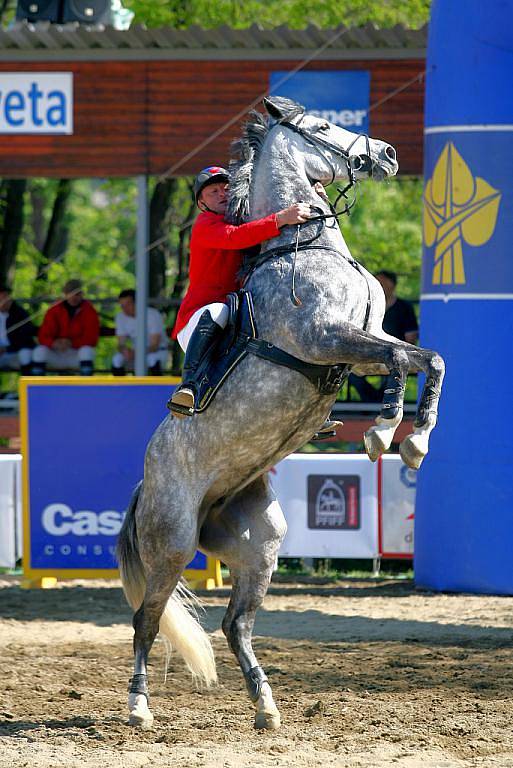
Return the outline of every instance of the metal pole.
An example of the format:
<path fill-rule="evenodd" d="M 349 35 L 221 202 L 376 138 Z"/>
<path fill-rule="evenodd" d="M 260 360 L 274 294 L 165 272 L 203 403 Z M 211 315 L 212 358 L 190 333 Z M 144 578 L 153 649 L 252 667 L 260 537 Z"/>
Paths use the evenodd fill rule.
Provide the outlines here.
<path fill-rule="evenodd" d="M 147 342 L 147 317 L 148 295 L 148 255 L 149 233 L 148 204 L 148 192 L 147 179 L 146 175 L 139 175 L 137 179 L 138 196 L 137 213 L 136 258 L 136 332 L 135 355 L 135 376 L 144 376 L 147 372 L 146 354 Z"/>

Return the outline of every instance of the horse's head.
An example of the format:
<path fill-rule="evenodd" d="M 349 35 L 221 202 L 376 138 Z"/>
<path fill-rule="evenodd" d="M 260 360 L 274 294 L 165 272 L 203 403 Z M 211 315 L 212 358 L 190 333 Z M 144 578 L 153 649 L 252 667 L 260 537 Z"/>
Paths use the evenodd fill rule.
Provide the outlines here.
<path fill-rule="evenodd" d="M 307 114 L 304 107 L 292 100 L 281 97 L 269 97 L 264 100 L 264 105 L 271 118 L 278 124 L 289 130 L 304 156 L 305 170 L 311 181 L 319 181 L 326 185 L 334 181 L 348 178 L 351 172 L 354 179 L 370 178 L 380 181 L 397 173 L 398 167 L 395 149 L 388 143 L 346 130 L 323 119 Z"/>

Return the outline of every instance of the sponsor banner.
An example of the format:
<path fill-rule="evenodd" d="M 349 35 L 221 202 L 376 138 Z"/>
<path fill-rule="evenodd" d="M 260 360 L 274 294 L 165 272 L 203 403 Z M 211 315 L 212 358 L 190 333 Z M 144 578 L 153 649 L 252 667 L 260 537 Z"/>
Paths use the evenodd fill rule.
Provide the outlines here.
<path fill-rule="evenodd" d="M 77 377 L 73 379 L 27 379 L 22 382 L 22 408 L 24 501 L 24 569 L 26 574 L 78 575 L 116 575 L 115 545 L 133 489 L 142 476 L 146 446 L 156 427 L 167 416 L 166 403 L 177 379 L 139 379 L 135 378 L 86 380 Z M 209 568 L 208 558 L 198 552 L 188 569 L 194 571 L 192 578 L 201 578 L 199 572 Z"/>
<path fill-rule="evenodd" d="M 413 557 L 413 542 L 415 499 L 417 478 L 417 472 L 407 467 L 398 455 L 385 455 L 380 460 L 378 470 L 381 474 L 379 511 L 380 517 L 380 555 L 384 557 Z"/>
<path fill-rule="evenodd" d="M 287 521 L 288 531 L 279 554 L 284 557 L 374 558 L 378 552 L 377 503 L 377 481 L 376 468 L 365 455 L 327 455 L 295 454 L 279 463 L 271 476 L 271 481 Z"/>
<path fill-rule="evenodd" d="M 1 72 L 0 77 L 0 133 L 6 134 L 73 134 L 73 74 L 65 72 Z"/>
<path fill-rule="evenodd" d="M 289 98 L 305 106 L 309 113 L 327 120 L 336 125 L 356 133 L 369 133 L 369 124 L 368 115 L 370 96 L 370 71 L 303 71 L 296 73 L 280 85 L 282 80 L 287 77 L 289 71 L 276 71 L 270 73 L 270 94 Z"/>
<path fill-rule="evenodd" d="M 510 256 L 510 247 L 513 236 L 513 156 L 511 152 L 512 131 L 441 129 L 441 132 L 428 133 L 425 137 L 425 170 L 422 289 L 423 296 L 429 298 L 450 294 L 471 295 L 513 294 L 513 260 Z"/>

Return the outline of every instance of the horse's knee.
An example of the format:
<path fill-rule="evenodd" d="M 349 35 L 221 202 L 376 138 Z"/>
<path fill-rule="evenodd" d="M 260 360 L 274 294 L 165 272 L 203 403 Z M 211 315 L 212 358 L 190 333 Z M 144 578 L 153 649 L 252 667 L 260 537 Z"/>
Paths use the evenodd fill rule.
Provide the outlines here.
<path fill-rule="evenodd" d="M 409 358 L 407 352 L 399 346 L 392 345 L 388 354 L 386 364 L 390 371 L 394 370 L 407 371 L 409 366 Z"/>
<path fill-rule="evenodd" d="M 445 373 L 445 362 L 441 355 L 435 352 L 433 352 L 431 357 L 429 363 L 430 374 L 438 379 L 442 379 Z"/>

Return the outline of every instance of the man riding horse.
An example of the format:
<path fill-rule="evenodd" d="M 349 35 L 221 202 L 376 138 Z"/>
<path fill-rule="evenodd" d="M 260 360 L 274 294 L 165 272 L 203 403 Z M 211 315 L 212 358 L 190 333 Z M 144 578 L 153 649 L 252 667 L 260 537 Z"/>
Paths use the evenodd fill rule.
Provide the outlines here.
<path fill-rule="evenodd" d="M 185 354 L 182 382 L 175 390 L 167 404 L 174 416 L 181 418 L 194 415 L 197 387 L 196 375 L 201 363 L 214 347 L 228 321 L 228 308 L 225 302 L 227 294 L 240 288 L 238 275 L 242 266 L 244 250 L 278 236 L 283 226 L 300 224 L 307 221 L 311 213 L 310 205 L 299 202 L 261 219 L 236 226 L 227 223 L 224 218 L 228 199 L 229 172 L 220 166 L 209 166 L 199 173 L 194 182 L 194 194 L 197 205 L 201 212 L 193 225 L 190 244 L 190 256 L 189 287 L 179 309 L 172 335 L 179 343 Z M 339 423 L 327 420 L 317 434 L 330 434 Z"/>

